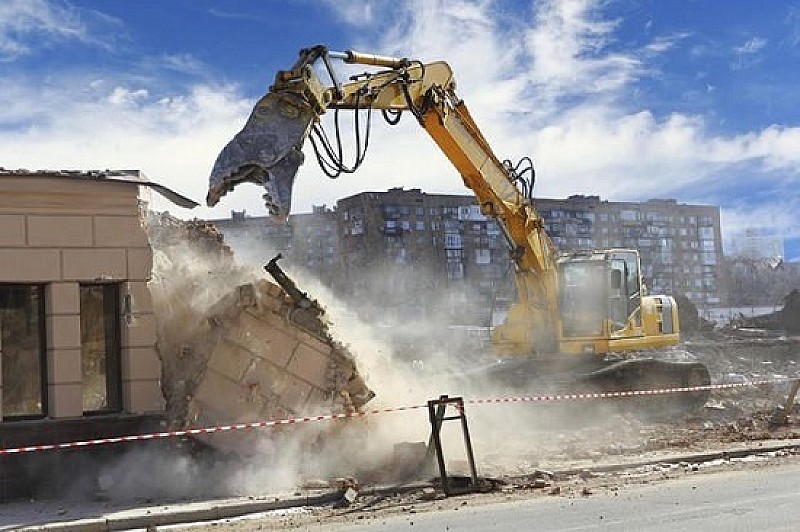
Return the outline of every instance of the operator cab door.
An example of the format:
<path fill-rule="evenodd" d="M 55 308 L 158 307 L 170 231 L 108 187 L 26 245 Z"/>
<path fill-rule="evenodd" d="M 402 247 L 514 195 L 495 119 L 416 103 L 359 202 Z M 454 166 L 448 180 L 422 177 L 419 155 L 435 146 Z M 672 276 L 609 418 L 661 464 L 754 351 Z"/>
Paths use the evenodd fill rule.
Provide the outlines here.
<path fill-rule="evenodd" d="M 641 283 L 639 273 L 639 262 L 638 253 L 631 251 L 616 251 L 611 254 L 609 312 L 612 322 L 612 332 L 623 330 L 630 320 L 635 327 L 641 327 Z"/>
<path fill-rule="evenodd" d="M 606 312 L 608 296 L 608 275 L 606 262 L 599 260 L 575 260 L 562 263 L 560 267 L 560 287 L 559 291 L 562 332 L 565 337 L 598 337 L 602 335 Z"/>

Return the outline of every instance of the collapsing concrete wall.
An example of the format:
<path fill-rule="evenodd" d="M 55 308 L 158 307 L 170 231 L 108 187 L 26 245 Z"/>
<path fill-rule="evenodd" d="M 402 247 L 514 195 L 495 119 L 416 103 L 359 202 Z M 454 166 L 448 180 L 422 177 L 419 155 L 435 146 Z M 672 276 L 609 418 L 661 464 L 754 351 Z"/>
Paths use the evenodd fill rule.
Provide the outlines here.
<path fill-rule="evenodd" d="M 235 265 L 219 234 L 211 225 L 195 222 L 184 223 L 164 216 L 151 219 L 150 232 L 156 255 L 153 280 L 150 285 L 159 328 L 159 351 L 163 366 L 163 389 L 172 426 L 211 426 L 279 419 L 301 415 L 354 412 L 374 397 L 358 373 L 354 359 L 346 349 L 331 337 L 321 307 L 314 302 L 292 300 L 281 287 Z M 221 450 L 242 455 L 258 452 L 253 440 L 264 434 L 251 432 L 230 438 L 217 434 L 204 437 L 203 441 Z"/>

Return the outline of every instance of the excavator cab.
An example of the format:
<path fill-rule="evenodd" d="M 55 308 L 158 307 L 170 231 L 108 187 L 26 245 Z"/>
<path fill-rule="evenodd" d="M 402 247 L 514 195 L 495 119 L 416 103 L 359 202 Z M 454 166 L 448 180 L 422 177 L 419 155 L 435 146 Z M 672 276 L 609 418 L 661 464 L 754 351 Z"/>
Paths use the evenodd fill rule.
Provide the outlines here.
<path fill-rule="evenodd" d="M 613 351 L 638 350 L 675 343 L 678 335 L 676 308 L 671 297 L 665 296 L 647 297 L 642 283 L 639 254 L 636 250 L 613 249 L 563 253 L 558 260 L 559 280 L 559 307 L 561 327 L 561 351 L 577 353 L 603 353 Z"/>

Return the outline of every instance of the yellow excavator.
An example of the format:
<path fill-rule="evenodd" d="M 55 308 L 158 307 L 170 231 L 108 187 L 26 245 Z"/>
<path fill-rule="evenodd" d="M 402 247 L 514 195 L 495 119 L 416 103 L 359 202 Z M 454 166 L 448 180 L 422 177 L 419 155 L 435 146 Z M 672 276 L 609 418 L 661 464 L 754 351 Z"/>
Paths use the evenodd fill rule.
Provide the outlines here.
<path fill-rule="evenodd" d="M 457 169 L 467 187 L 474 193 L 483 214 L 496 220 L 508 242 L 517 288 L 517 300 L 510 308 L 505 322 L 492 331 L 492 343 L 497 353 L 514 360 L 504 368 L 518 377 L 547 375 L 549 366 L 567 367 L 583 382 L 608 390 L 643 389 L 705 385 L 710 382 L 707 368 L 699 362 L 667 360 L 653 350 L 679 343 L 678 310 L 672 296 L 647 294 L 642 281 L 639 253 L 630 249 L 591 250 L 560 253 L 546 233 L 544 221 L 535 208 L 533 197 L 532 166 L 525 170 L 496 156 L 457 93 L 451 66 L 442 61 L 430 63 L 351 51 L 334 52 L 321 45 L 302 50 L 296 63 L 288 70 L 278 72 L 268 93 L 257 102 L 245 126 L 219 154 L 210 177 L 207 204 L 211 207 L 239 183 L 248 182 L 264 186 L 266 206 L 272 215 L 288 216 L 294 178 L 304 158 L 301 149 L 306 138 L 310 139 L 320 166 L 331 177 L 355 171 L 363 159 L 368 143 L 371 112 L 378 109 L 389 123 L 396 124 L 403 112 L 412 114 Z M 337 116 L 340 110 L 355 111 L 355 163 L 344 164 Z M 332 64 L 335 60 L 369 66 L 371 71 L 352 76 L 343 84 Z M 336 134 L 333 142 L 321 126 L 320 117 L 330 109 L 335 113 Z M 682 394 L 692 404 L 704 402 L 706 393 Z M 634 351 L 638 356 L 613 356 Z"/>

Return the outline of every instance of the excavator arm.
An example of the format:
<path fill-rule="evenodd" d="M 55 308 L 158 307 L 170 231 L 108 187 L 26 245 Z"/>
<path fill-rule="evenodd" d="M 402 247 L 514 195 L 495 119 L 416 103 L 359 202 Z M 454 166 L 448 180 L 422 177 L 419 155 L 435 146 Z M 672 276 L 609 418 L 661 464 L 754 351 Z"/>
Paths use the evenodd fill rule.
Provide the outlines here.
<path fill-rule="evenodd" d="M 510 244 L 518 291 L 518 302 L 511 309 L 506 323 L 495 330 L 495 344 L 503 351 L 513 353 L 552 352 L 557 349 L 557 312 L 556 251 L 532 202 L 517 188 L 510 168 L 498 159 L 462 101 L 456 94 L 452 71 L 446 62 L 422 63 L 418 61 L 353 52 L 330 52 L 323 45 L 301 51 L 300 57 L 290 70 L 278 72 L 269 91 L 256 105 L 243 129 L 220 153 L 211 174 L 207 202 L 212 207 L 227 192 L 243 181 L 264 185 L 266 205 L 272 214 L 288 216 L 291 203 L 291 190 L 297 170 L 303 161 L 302 146 L 323 114 L 332 109 L 404 111 L 412 113 L 460 173 L 466 186 L 475 194 L 482 212 L 498 222 Z M 340 83 L 331 62 L 335 59 L 382 68 L 376 72 L 355 76 L 346 83 Z M 330 82 L 324 83 L 318 73 L 320 66 L 327 71 Z"/>

